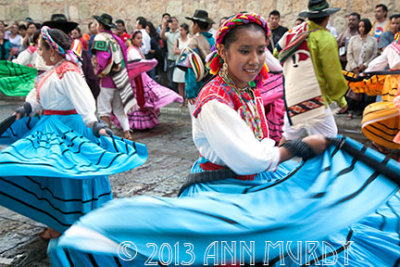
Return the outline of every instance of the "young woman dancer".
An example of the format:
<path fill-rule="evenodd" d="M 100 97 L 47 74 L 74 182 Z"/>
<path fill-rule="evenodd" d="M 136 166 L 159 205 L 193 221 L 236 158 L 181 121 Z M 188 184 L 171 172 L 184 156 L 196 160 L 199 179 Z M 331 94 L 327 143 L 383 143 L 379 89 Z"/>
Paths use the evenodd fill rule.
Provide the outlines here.
<path fill-rule="evenodd" d="M 50 227 L 41 234 L 43 238 L 48 239 L 58 236 L 83 215 L 112 199 L 112 193 L 107 176 L 134 168 L 144 163 L 147 157 L 147 151 L 145 146 L 112 135 L 104 122 L 98 121 L 95 115 L 95 101 L 77 63 L 77 58 L 70 49 L 70 38 L 62 31 L 44 26 L 41 31 L 38 48 L 38 53 L 51 68 L 40 76 L 35 88 L 26 96 L 26 103 L 16 113 L 17 120 L 0 137 L 0 143 L 11 144 L 0 152 L 0 205 L 29 217 Z M 33 117 L 33 114 L 41 115 Z"/>
<path fill-rule="evenodd" d="M 193 139 L 202 157 L 194 165 L 187 184 L 182 190 L 179 198 L 143 197 L 116 200 L 84 217 L 67 231 L 58 241 L 51 244 L 50 253 L 54 265 L 59 266 L 119 266 L 155 264 L 170 265 L 232 265 L 247 264 L 292 265 L 335 262 L 343 265 L 360 263 L 364 265 L 394 266 L 400 257 L 399 242 L 399 206 L 398 187 L 389 181 L 377 170 L 373 169 L 343 150 L 348 147 L 361 153 L 358 143 L 343 138 L 344 143 L 330 145 L 325 151 L 328 141 L 321 136 L 311 136 L 287 143 L 282 147 L 274 147 L 274 141 L 269 138 L 261 100 L 257 90 L 268 72 L 265 66 L 265 42 L 268 32 L 267 22 L 255 13 L 242 13 L 228 19 L 220 28 L 217 34 L 217 50 L 211 59 L 210 68 L 217 76 L 202 89 L 198 97 L 193 117 Z M 391 170 L 400 171 L 399 163 L 385 160 Z M 305 162 L 285 161 L 295 155 L 303 157 Z M 383 159 L 367 149 L 367 157 Z M 307 245 L 306 241 L 315 243 Z"/>
<path fill-rule="evenodd" d="M 183 102 L 183 98 L 173 91 L 160 85 L 148 76 L 146 68 L 136 77 L 130 77 L 135 96 L 138 102 L 139 109 L 133 112 L 128 113 L 129 125 L 132 130 L 138 129 L 140 130 L 152 128 L 159 124 L 158 117 L 160 114 L 160 108 L 174 102 Z M 136 61 L 137 65 L 144 63 L 145 65 L 145 58 L 140 49 L 142 45 L 142 33 L 139 31 L 132 33 L 131 44 L 128 48 L 128 62 Z M 115 116 L 111 116 L 113 123 L 118 127 L 120 127 L 119 122 Z M 127 63 L 131 65 L 136 63 Z M 151 64 L 153 63 L 149 62 L 147 63 Z"/>

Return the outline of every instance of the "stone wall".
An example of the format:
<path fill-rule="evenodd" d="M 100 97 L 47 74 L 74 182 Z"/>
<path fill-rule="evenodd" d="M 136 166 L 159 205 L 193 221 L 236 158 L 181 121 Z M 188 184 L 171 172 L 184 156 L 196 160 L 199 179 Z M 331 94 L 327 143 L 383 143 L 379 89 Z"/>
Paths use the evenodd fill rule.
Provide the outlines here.
<path fill-rule="evenodd" d="M 52 13 L 66 13 L 70 19 L 82 24 L 83 31 L 87 30 L 86 26 L 94 14 L 99 15 L 104 12 L 111 14 L 115 19 L 120 18 L 124 19 L 127 23 L 129 31 L 133 29 L 136 17 L 143 16 L 151 20 L 155 25 L 159 24 L 161 13 L 168 12 L 177 17 L 181 23 L 187 22 L 184 18 L 185 16 L 192 15 L 195 9 L 203 9 L 207 10 L 212 18 L 217 22 L 222 17 L 242 11 L 252 11 L 263 14 L 266 17 L 271 10 L 276 9 L 281 12 L 281 24 L 288 27 L 292 26 L 299 12 L 307 8 L 308 0 L 213 0 L 120 0 L 116 1 L 106 0 L 89 0 L 87 1 L 75 0 L 0 0 L 0 18 L 9 23 L 16 20 L 21 21 L 26 17 L 31 17 L 36 21 L 42 22 L 49 19 Z M 341 7 L 341 11 L 333 15 L 331 19 L 331 24 L 337 28 L 338 32 L 342 31 L 346 26 L 345 16 L 351 12 L 359 12 L 364 17 L 373 19 L 374 8 L 376 4 L 382 3 L 388 6 L 389 10 L 389 15 L 396 13 L 400 13 L 400 1 L 396 0 L 330 0 L 331 6 L 337 7 Z"/>

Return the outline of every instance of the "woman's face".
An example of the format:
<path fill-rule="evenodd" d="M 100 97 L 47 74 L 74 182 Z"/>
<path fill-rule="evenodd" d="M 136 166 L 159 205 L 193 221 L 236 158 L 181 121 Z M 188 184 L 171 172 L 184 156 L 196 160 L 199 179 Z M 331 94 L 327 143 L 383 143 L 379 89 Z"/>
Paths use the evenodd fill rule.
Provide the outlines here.
<path fill-rule="evenodd" d="M 261 30 L 249 28 L 239 30 L 236 34 L 237 40 L 230 44 L 228 49 L 223 45 L 221 45 L 221 56 L 228 67 L 229 75 L 237 87 L 242 88 L 247 86 L 249 82 L 254 80 L 261 70 L 266 58 L 265 50 L 266 44 L 266 40 L 265 33 Z"/>
<path fill-rule="evenodd" d="M 359 31 L 360 35 L 365 35 L 365 26 L 363 21 L 362 21 L 360 22 L 359 23 Z"/>
<path fill-rule="evenodd" d="M 179 28 L 180 34 L 181 37 L 186 37 L 188 33 L 183 27 L 181 27 Z"/>
<path fill-rule="evenodd" d="M 18 34 L 18 26 L 14 24 L 14 26 L 13 24 L 10 30 L 11 34 L 15 35 Z"/>
<path fill-rule="evenodd" d="M 77 29 L 73 29 L 71 32 L 71 37 L 74 39 L 79 39 L 80 37 L 79 31 Z"/>
<path fill-rule="evenodd" d="M 150 35 L 150 28 L 147 24 L 146 27 L 147 28 L 145 28 L 147 33 Z"/>
<path fill-rule="evenodd" d="M 54 65 L 54 62 L 49 59 L 53 56 L 54 51 L 54 49 L 52 53 L 52 48 L 48 48 L 44 46 L 44 42 L 46 42 L 41 38 L 39 38 L 38 53 L 43 59 L 44 63 L 49 66 Z"/>
<path fill-rule="evenodd" d="M 134 46 L 138 47 L 142 47 L 143 40 L 142 39 L 142 35 L 141 33 L 137 33 L 132 41 Z"/>

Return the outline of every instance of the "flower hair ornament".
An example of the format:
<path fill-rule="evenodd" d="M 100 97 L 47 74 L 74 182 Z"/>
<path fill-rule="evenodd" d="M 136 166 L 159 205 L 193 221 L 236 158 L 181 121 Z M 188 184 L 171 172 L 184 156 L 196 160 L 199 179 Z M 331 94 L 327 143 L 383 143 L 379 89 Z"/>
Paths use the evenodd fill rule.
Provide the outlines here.
<path fill-rule="evenodd" d="M 41 34 L 44 40 L 59 54 L 64 58 L 67 60 L 77 64 L 79 64 L 79 60 L 77 56 L 72 50 L 68 50 L 66 51 L 58 44 L 54 41 L 49 33 L 50 28 L 47 26 L 43 26 L 41 29 Z"/>
<path fill-rule="evenodd" d="M 213 75 L 217 75 L 224 63 L 221 57 L 220 52 L 220 48 L 227 33 L 236 27 L 246 24 L 256 24 L 260 26 L 264 29 L 266 38 L 269 34 L 269 29 L 266 21 L 259 15 L 255 13 L 251 12 L 252 13 L 240 13 L 236 15 L 231 17 L 226 21 L 222 24 L 217 33 L 216 38 L 216 44 L 214 48 L 212 53 L 208 56 L 207 61 L 207 67 Z M 268 68 L 265 62 L 259 74 L 255 79 L 255 84 L 257 87 L 261 86 L 263 81 L 268 77 Z"/>

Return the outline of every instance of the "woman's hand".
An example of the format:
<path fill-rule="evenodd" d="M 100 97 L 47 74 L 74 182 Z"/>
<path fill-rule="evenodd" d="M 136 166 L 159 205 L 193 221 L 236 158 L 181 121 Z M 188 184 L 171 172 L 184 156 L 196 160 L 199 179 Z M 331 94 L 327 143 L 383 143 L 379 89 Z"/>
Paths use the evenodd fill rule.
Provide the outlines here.
<path fill-rule="evenodd" d="M 310 135 L 312 136 L 308 136 L 302 139 L 302 141 L 308 144 L 311 148 L 315 154 L 320 154 L 326 149 L 328 144 L 328 140 L 322 135 Z"/>
<path fill-rule="evenodd" d="M 100 129 L 99 131 L 99 135 L 108 136 L 109 136 L 106 130 L 107 129 L 102 128 L 104 129 Z"/>
<path fill-rule="evenodd" d="M 96 137 L 100 137 L 100 135 L 106 136 L 110 136 L 113 134 L 111 130 L 107 127 L 107 125 L 104 121 L 100 120 L 101 121 L 96 121 L 92 123 L 91 124 L 92 130 L 94 134 Z"/>

